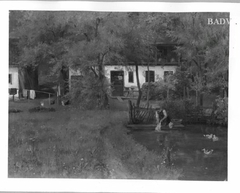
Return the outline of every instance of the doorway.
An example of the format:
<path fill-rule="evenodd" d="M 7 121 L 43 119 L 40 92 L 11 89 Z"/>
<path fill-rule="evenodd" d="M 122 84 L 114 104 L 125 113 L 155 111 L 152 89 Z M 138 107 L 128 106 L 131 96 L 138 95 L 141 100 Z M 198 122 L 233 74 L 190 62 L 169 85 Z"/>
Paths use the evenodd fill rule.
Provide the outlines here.
<path fill-rule="evenodd" d="M 112 88 L 113 89 L 112 92 L 112 96 L 123 96 L 124 94 L 124 71 L 112 71 L 110 72 L 111 76 L 111 80 Z"/>

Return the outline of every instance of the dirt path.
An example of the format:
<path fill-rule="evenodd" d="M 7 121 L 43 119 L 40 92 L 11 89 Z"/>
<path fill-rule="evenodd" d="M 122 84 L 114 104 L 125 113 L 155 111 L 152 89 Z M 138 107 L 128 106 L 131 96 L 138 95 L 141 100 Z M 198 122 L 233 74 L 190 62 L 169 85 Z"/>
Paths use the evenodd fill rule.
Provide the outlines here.
<path fill-rule="evenodd" d="M 124 165 L 120 159 L 115 154 L 113 146 L 112 146 L 107 138 L 104 139 L 104 144 L 106 152 L 106 164 L 108 168 L 109 172 L 109 178 L 112 179 L 129 179 L 133 178 L 133 175 L 130 174 L 128 170 L 124 167 Z"/>
<path fill-rule="evenodd" d="M 100 134 L 102 137 L 101 147 L 102 149 L 102 154 L 100 155 L 102 158 L 102 162 L 104 162 L 104 166 L 105 166 L 104 170 L 102 170 L 102 176 L 103 178 L 114 179 L 128 179 L 133 178 L 133 175 L 130 174 L 128 170 L 124 167 L 124 165 L 119 157 L 118 158 L 115 151 L 110 141 L 111 140 L 108 140 L 106 133 L 107 133 L 109 128 L 107 127 L 106 127 L 101 130 Z"/>

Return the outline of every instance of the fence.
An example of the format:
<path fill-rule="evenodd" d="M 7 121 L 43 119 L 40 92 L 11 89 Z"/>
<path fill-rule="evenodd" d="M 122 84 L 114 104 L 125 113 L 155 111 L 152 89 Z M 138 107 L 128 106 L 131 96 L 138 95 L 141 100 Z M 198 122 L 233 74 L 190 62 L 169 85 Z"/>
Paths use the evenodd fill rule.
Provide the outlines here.
<path fill-rule="evenodd" d="M 40 93 L 48 95 L 47 96 L 49 105 L 51 105 L 51 97 L 55 97 L 56 95 L 56 93 L 52 93 L 44 91 L 40 91 L 34 90 L 35 93 Z M 30 97 L 30 90 L 26 89 L 25 90 L 27 91 L 27 95 L 25 96 L 28 100 Z M 22 90 L 19 94 L 19 99 L 22 94 L 23 96 L 23 91 Z M 58 96 L 57 99 L 58 101 Z"/>
<path fill-rule="evenodd" d="M 51 104 L 51 94 L 53 96 L 57 96 L 55 95 L 57 94 L 43 91 L 37 91 L 35 90 L 36 93 L 41 93 L 49 95 L 48 96 L 48 101 L 50 106 Z M 57 99 L 58 99 L 58 98 L 57 97 Z M 57 102 L 57 104 L 58 104 L 58 103 Z"/>
<path fill-rule="evenodd" d="M 155 119 L 155 110 L 152 108 L 146 105 L 144 106 L 136 107 L 134 103 L 133 104 L 131 100 L 128 101 L 129 111 L 129 123 L 132 124 L 146 124 L 153 123 Z"/>

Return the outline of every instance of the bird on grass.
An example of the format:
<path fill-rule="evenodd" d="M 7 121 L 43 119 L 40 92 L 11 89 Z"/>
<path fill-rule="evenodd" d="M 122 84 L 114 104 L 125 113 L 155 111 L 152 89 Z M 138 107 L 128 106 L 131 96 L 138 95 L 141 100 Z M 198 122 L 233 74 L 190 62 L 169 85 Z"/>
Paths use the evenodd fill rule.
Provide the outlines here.
<path fill-rule="evenodd" d="M 215 136 L 217 135 L 211 134 L 207 134 L 203 136 L 208 139 L 212 139 L 214 141 L 212 142 L 219 141 L 219 137 Z"/>
<path fill-rule="evenodd" d="M 205 155 L 209 155 L 213 153 L 213 149 L 211 150 L 206 150 L 205 148 L 203 149 L 202 150 Z"/>
<path fill-rule="evenodd" d="M 215 135 L 214 134 L 212 138 L 213 142 L 218 141 L 219 141 L 219 137 L 218 137 Z"/>
<path fill-rule="evenodd" d="M 209 139 L 211 139 L 213 136 L 213 134 L 207 134 L 205 135 L 203 136 Z"/>

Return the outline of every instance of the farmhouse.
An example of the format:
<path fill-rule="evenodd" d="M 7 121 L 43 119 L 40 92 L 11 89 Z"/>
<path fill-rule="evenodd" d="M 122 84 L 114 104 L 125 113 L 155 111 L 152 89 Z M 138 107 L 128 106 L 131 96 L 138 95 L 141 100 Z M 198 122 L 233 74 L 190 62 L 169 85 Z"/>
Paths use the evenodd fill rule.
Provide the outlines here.
<path fill-rule="evenodd" d="M 22 94 L 18 91 L 22 91 L 20 90 L 24 89 L 24 75 L 22 71 L 21 71 L 17 65 L 9 65 L 8 83 L 9 91 L 9 96 L 11 99 L 12 95 L 15 95 L 15 97 L 19 98 L 19 94 Z"/>
<path fill-rule="evenodd" d="M 180 62 L 178 55 L 174 52 L 176 44 L 167 42 L 159 42 L 156 46 L 158 51 L 156 53 L 155 59 L 149 65 L 149 73 L 148 71 L 148 67 L 147 63 L 143 63 L 138 65 L 138 71 L 140 86 L 141 86 L 150 79 L 150 82 L 155 82 L 161 79 L 165 80 L 166 76 L 175 73 L 176 69 Z M 133 91 L 137 91 L 136 65 L 130 62 L 126 65 L 108 64 L 105 65 L 105 75 L 108 80 L 112 86 L 112 96 L 125 96 L 126 92 Z M 80 71 L 75 71 L 72 69 L 70 69 L 69 74 L 69 83 L 71 89 L 71 81 L 75 79 L 79 78 Z"/>
<path fill-rule="evenodd" d="M 9 80 L 8 82 L 9 86 L 9 90 L 13 90 L 12 91 L 12 92 L 16 92 L 17 93 L 14 93 L 18 95 L 19 87 L 19 73 L 18 68 L 19 67 L 15 66 L 11 65 L 13 66 L 9 66 Z M 10 95 L 10 91 L 9 92 Z M 14 90 L 16 91 L 13 91 Z"/>
<path fill-rule="evenodd" d="M 19 42 L 18 38 L 17 38 L 11 34 L 10 33 L 9 44 L 9 64 L 8 81 L 9 95 L 10 99 L 14 94 L 16 96 L 14 97 L 19 97 L 20 92 L 23 88 L 24 90 L 24 84 L 25 76 L 23 72 L 19 67 L 18 61 L 19 53 L 19 49 L 17 46 L 18 40 Z"/>

